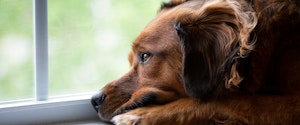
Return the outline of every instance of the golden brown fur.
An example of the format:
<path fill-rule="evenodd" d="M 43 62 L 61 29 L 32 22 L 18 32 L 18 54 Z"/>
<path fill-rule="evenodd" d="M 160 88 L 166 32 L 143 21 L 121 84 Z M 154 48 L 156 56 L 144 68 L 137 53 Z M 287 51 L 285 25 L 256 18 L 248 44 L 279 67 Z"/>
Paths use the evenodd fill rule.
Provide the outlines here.
<path fill-rule="evenodd" d="M 299 124 L 300 114 L 300 8 L 300 3 L 296 0 L 173 0 L 164 4 L 155 18 L 147 25 L 134 42 L 128 58 L 131 66 L 130 71 L 120 78 L 106 85 L 99 94 L 93 96 L 92 102 L 101 120 L 110 121 L 118 125 L 177 125 L 219 124 L 232 125 L 242 124 L 259 125 L 271 125 L 284 124 L 288 125 Z"/>

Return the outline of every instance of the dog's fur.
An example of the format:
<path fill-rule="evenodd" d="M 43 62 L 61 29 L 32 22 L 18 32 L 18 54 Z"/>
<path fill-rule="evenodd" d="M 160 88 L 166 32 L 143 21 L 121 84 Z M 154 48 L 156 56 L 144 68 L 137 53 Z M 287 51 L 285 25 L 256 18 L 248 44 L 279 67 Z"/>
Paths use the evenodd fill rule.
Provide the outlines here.
<path fill-rule="evenodd" d="M 131 67 L 129 72 L 120 78 L 108 84 L 101 90 L 101 94 L 92 100 L 100 118 L 107 121 L 111 121 L 118 125 L 129 125 L 133 124 L 150 125 L 172 125 L 179 124 L 184 125 L 197 124 L 240 124 L 263 125 L 284 124 L 288 125 L 299 124 L 300 114 L 300 2 L 296 0 L 173 0 L 164 4 L 155 18 L 147 25 L 134 42 L 129 57 Z"/>

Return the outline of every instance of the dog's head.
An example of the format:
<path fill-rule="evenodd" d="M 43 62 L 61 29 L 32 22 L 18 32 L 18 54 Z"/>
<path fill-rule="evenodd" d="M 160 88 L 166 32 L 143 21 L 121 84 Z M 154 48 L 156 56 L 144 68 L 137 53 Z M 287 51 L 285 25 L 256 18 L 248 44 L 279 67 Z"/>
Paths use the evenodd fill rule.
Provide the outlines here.
<path fill-rule="evenodd" d="M 230 0 L 208 0 L 194 1 L 174 0 L 169 3 L 164 4 L 161 10 L 157 15 L 155 19 L 150 22 L 133 43 L 132 50 L 129 55 L 129 60 L 131 67 L 129 72 L 120 78 L 106 85 L 99 94 L 93 96 L 92 103 L 98 112 L 99 117 L 105 120 L 109 120 L 114 116 L 142 106 L 155 105 L 161 105 L 185 97 L 191 97 L 199 99 L 203 99 L 208 97 L 217 91 L 218 86 L 224 86 L 224 88 L 230 88 L 233 86 L 238 86 L 242 79 L 237 71 L 238 59 L 246 57 L 253 48 L 254 43 L 249 40 L 250 33 L 255 26 L 257 21 L 252 10 L 247 4 Z"/>

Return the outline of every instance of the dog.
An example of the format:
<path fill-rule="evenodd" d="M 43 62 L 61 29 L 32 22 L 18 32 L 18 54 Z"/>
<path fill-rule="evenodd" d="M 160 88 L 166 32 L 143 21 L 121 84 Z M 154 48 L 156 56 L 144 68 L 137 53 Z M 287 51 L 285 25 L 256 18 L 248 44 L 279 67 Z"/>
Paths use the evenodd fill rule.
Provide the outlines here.
<path fill-rule="evenodd" d="M 130 70 L 120 78 L 109 83 L 91 98 L 91 103 L 97 112 L 100 119 L 119 125 L 197 125 L 201 124 L 248 125 L 289 125 L 300 124 L 300 4 L 299 0 L 173 0 L 164 3 L 154 19 L 150 22 L 134 41 L 128 59 L 130 63 Z"/>

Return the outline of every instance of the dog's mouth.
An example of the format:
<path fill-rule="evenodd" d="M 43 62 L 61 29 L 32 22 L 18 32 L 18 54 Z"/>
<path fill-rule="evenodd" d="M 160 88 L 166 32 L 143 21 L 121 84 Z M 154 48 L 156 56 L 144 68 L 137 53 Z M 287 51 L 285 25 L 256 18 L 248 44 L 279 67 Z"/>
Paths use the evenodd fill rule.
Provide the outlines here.
<path fill-rule="evenodd" d="M 130 100 L 113 113 L 112 116 L 113 117 L 127 112 L 138 108 L 141 107 L 150 106 L 148 105 L 158 104 L 158 102 L 156 102 L 156 94 L 154 93 L 149 93 L 147 94 L 141 98 L 140 98 L 136 100 Z"/>

